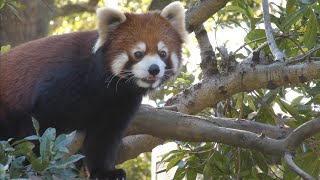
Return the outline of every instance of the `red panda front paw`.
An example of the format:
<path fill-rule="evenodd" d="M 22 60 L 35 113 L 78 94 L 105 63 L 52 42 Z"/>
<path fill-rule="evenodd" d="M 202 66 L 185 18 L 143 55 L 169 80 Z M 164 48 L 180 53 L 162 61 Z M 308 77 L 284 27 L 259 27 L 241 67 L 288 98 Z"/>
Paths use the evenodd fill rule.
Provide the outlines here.
<path fill-rule="evenodd" d="M 110 180 L 126 180 L 126 172 L 122 169 L 116 169 L 112 171 L 108 173 L 107 173 L 106 177 L 108 177 L 105 179 Z"/>
<path fill-rule="evenodd" d="M 93 175 L 92 179 L 95 180 L 126 180 L 126 174 L 124 170 L 122 169 L 115 169 L 115 170 L 104 173 L 104 175 L 103 176 L 99 175 Z"/>

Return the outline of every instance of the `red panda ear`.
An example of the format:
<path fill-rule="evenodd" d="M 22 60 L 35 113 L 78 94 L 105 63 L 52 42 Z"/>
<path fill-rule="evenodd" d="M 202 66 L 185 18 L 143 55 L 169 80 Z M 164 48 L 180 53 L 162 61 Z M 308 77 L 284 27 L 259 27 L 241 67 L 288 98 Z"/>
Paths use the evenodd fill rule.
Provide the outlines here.
<path fill-rule="evenodd" d="M 101 7 L 103 8 L 98 8 L 96 11 L 96 13 L 98 21 L 98 30 L 99 36 L 97 41 L 93 48 L 93 52 L 95 53 L 106 41 L 108 37 L 109 32 L 115 29 L 119 24 L 124 22 L 125 20 L 126 22 L 126 16 L 121 11 L 108 7 Z"/>
<path fill-rule="evenodd" d="M 185 14 L 183 5 L 178 1 L 176 1 L 171 3 L 164 8 L 161 13 L 161 16 L 168 20 L 171 24 L 177 31 L 181 36 L 184 41 L 186 41 L 186 38 L 188 34 L 185 28 Z"/>

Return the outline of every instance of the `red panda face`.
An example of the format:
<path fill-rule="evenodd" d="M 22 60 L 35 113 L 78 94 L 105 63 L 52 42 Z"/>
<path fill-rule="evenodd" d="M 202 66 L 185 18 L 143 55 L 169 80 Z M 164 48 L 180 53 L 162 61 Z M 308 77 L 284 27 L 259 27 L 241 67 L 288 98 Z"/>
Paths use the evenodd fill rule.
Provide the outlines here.
<path fill-rule="evenodd" d="M 106 15 L 100 15 L 104 13 L 97 11 L 99 22 L 99 38 L 94 48 L 94 52 L 100 47 L 105 49 L 105 58 L 109 59 L 107 63 L 107 68 L 111 71 L 113 75 L 135 82 L 138 87 L 152 89 L 159 87 L 165 81 L 179 72 L 181 61 L 181 47 L 186 34 L 184 22 L 184 11 L 182 6 L 179 2 L 174 2 L 166 7 L 161 13 L 157 12 L 151 12 L 143 14 L 125 14 L 118 12 L 111 14 L 109 8 Z M 101 21 L 110 22 L 107 29 L 101 28 Z M 103 19 L 109 16 L 112 19 Z"/>

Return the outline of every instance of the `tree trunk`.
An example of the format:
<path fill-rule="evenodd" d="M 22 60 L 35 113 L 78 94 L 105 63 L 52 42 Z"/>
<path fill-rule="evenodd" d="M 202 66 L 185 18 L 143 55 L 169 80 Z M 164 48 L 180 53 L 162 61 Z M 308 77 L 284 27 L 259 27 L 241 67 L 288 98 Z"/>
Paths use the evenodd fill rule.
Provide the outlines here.
<path fill-rule="evenodd" d="M 53 7 L 54 0 L 21 0 L 17 2 L 20 2 L 24 7 L 16 9 L 18 13 L 21 18 L 19 19 L 12 10 L 7 6 L 3 7 L 0 11 L 0 46 L 8 45 L 15 46 L 25 42 L 43 37 L 47 35 L 48 33 L 49 22 L 51 18 L 53 11 L 49 8 Z"/>

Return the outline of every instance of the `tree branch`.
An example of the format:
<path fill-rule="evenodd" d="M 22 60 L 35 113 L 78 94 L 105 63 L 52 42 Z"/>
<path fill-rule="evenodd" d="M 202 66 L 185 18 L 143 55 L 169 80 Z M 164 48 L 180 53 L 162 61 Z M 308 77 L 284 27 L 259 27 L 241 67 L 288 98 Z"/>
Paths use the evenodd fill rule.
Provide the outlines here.
<path fill-rule="evenodd" d="M 131 126 L 138 128 L 136 131 L 142 134 L 147 134 L 164 139 L 201 142 L 205 141 L 214 142 L 218 142 L 239 147 L 257 149 L 263 152 L 272 153 L 282 153 L 284 148 L 283 140 L 275 140 L 263 135 L 261 136 L 255 133 L 245 131 L 240 129 L 246 129 L 254 131 L 260 134 L 267 134 L 277 138 L 282 139 L 287 133 L 286 131 L 279 127 L 253 122 L 250 123 L 255 126 L 250 128 L 249 121 L 232 121 L 231 119 L 227 120 L 227 118 L 217 118 L 212 122 L 204 118 L 163 110 L 156 109 L 151 107 L 144 106 L 144 107 L 140 109 L 136 117 Z M 234 127 L 238 127 L 239 129 L 233 129 L 220 126 L 219 122 L 226 126 Z M 277 137 L 270 132 L 277 132 Z M 260 130 L 254 130 L 256 126 Z M 230 121 L 229 125 L 226 121 Z"/>
<path fill-rule="evenodd" d="M 294 163 L 292 155 L 288 153 L 287 152 L 284 156 L 284 159 L 289 167 L 295 172 L 302 178 L 306 180 L 315 180 L 314 178 L 307 173 L 301 169 Z"/>
<path fill-rule="evenodd" d="M 217 64 L 217 63 L 214 51 L 209 40 L 207 32 L 204 27 L 203 25 L 200 25 L 194 32 L 200 48 L 201 63 L 200 66 L 202 71 L 204 75 L 204 77 L 211 76 L 209 75 L 214 74 L 218 73 Z"/>
<path fill-rule="evenodd" d="M 289 150 L 293 151 L 294 150 L 306 139 L 319 132 L 320 132 L 320 118 L 316 118 L 316 119 L 311 120 L 303 124 L 297 128 L 286 138 L 286 142 Z"/>
<path fill-rule="evenodd" d="M 143 105 L 139 110 L 139 111 L 130 125 L 128 132 L 129 135 L 142 134 L 147 134 L 151 135 L 165 139 L 168 135 L 173 134 L 172 136 L 179 136 L 180 132 L 184 134 L 183 129 L 192 129 L 192 131 L 196 131 L 195 127 L 205 127 L 211 129 L 219 127 L 223 127 L 236 129 L 240 130 L 249 131 L 258 134 L 264 134 L 269 137 L 275 139 L 284 139 L 293 131 L 289 128 L 284 128 L 267 124 L 260 123 L 252 121 L 226 118 L 207 118 L 183 114 L 178 112 L 174 112 L 161 109 L 157 109 L 147 105 Z M 186 137 L 187 141 L 191 141 L 190 137 Z M 194 134 L 197 132 L 193 132 Z"/>
<path fill-rule="evenodd" d="M 130 159 L 136 158 L 138 155 L 144 152 L 151 152 L 152 149 L 157 146 L 164 143 L 166 141 L 165 140 L 149 135 L 131 135 L 133 136 L 128 136 L 123 138 L 117 161 L 119 164 Z"/>
<path fill-rule="evenodd" d="M 270 16 L 269 11 L 268 0 L 263 0 L 262 3 L 263 11 L 263 15 L 265 27 L 265 30 L 267 38 L 268 44 L 269 42 L 270 49 L 275 58 L 275 61 L 283 61 L 285 60 L 285 56 L 278 48 L 275 41 L 273 34 L 273 29 L 272 31 Z"/>
<path fill-rule="evenodd" d="M 290 84 L 301 83 L 320 78 L 320 61 L 315 61 L 307 62 L 303 64 L 296 64 L 290 65 L 283 63 L 275 63 L 267 65 L 252 63 L 252 55 L 250 57 L 237 65 L 234 71 L 229 72 L 228 74 L 211 77 L 211 78 L 198 83 L 167 101 L 167 106 L 176 106 L 179 112 L 182 112 L 188 114 L 194 114 L 199 112 L 207 107 L 235 94 L 241 92 L 249 92 L 256 89 L 263 88 L 273 89 L 277 87 Z"/>
<path fill-rule="evenodd" d="M 186 28 L 189 33 L 193 32 L 194 30 L 202 24 L 214 14 L 225 6 L 229 0 L 199 0 L 189 9 L 186 12 Z"/>

